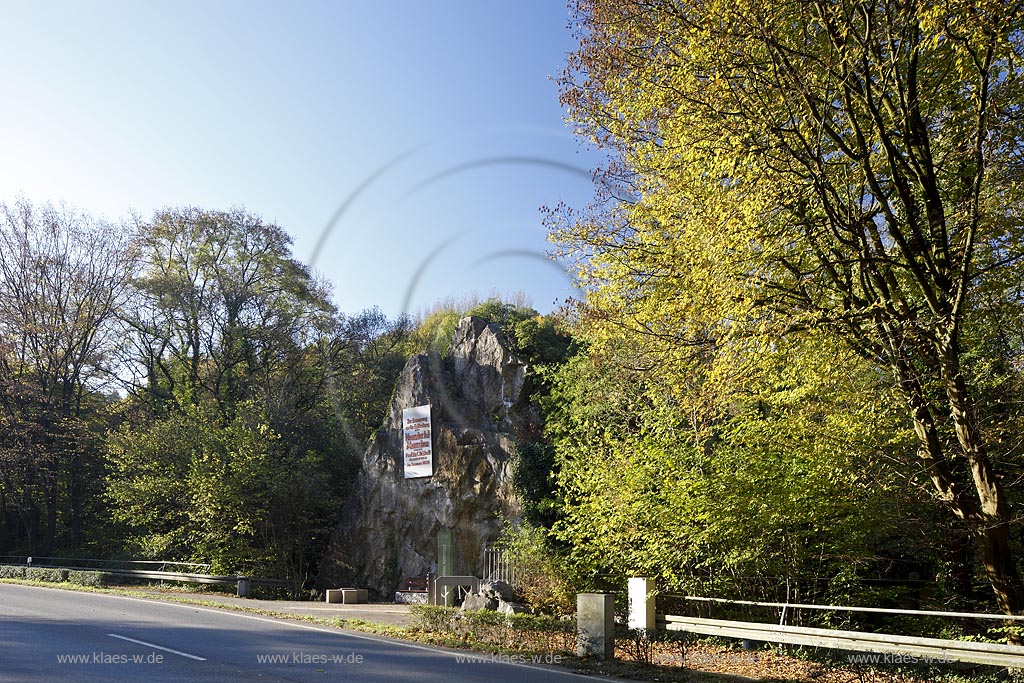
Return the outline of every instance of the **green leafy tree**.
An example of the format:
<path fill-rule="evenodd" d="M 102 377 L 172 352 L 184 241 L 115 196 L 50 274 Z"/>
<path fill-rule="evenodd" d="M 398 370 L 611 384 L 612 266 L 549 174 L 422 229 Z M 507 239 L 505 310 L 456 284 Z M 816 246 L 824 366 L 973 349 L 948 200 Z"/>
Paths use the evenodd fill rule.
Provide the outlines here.
<path fill-rule="evenodd" d="M 444 357 L 447 353 L 455 330 L 460 319 L 481 303 L 475 294 L 459 298 L 448 297 L 435 303 L 417 314 L 414 319 L 414 326 L 407 350 L 407 355 L 435 352 Z"/>
<path fill-rule="evenodd" d="M 581 260 L 593 339 L 629 338 L 628 363 L 651 369 L 699 425 L 714 425 L 730 402 L 729 395 L 759 367 L 755 360 L 780 336 L 819 329 L 835 335 L 863 358 L 888 371 L 917 437 L 918 463 L 905 469 L 905 481 L 923 469 L 939 499 L 978 541 L 982 562 L 1000 607 L 1009 614 L 1024 610 L 1024 592 L 1011 541 L 1012 512 L 1002 471 L 1019 460 L 1019 447 L 993 448 L 1011 417 L 989 408 L 979 357 L 997 326 L 979 307 L 997 301 L 1001 317 L 1020 318 L 1020 197 L 1022 13 L 1020 3 L 979 0 L 949 3 L 837 2 L 580 0 L 576 5 L 581 41 L 564 82 L 563 99 L 584 134 L 615 151 L 603 210 L 565 222 L 555 237 Z"/>
<path fill-rule="evenodd" d="M 350 316 L 340 315 L 326 348 L 326 353 L 329 370 L 329 391 L 337 411 L 344 419 L 346 435 L 355 451 L 362 452 L 371 434 L 382 425 L 396 382 L 405 364 L 409 347 L 415 333 L 411 319 L 404 316 L 391 320 L 375 307 Z"/>
<path fill-rule="evenodd" d="M 182 411 L 150 424 L 136 427 L 124 425 L 108 439 L 108 465 L 110 472 L 106 494 L 111 501 L 114 520 L 128 529 L 128 550 L 146 557 L 172 559 L 192 557 L 192 530 L 189 521 L 190 504 L 189 473 L 192 459 L 204 450 L 204 441 L 208 428 L 206 422 Z"/>
<path fill-rule="evenodd" d="M 558 557 L 550 549 L 547 529 L 520 521 L 504 520 L 504 526 L 496 547 L 502 551 L 504 560 L 514 571 L 513 581 L 517 591 L 528 604 L 544 613 L 563 614 L 574 609 L 575 596 L 569 583 L 566 579 Z"/>
<path fill-rule="evenodd" d="M 177 554 L 213 562 L 219 570 L 270 573 L 305 579 L 318 562 L 356 468 L 357 449 L 345 440 L 345 416 L 333 391 L 334 310 L 322 285 L 290 253 L 290 237 L 280 228 L 241 211 L 212 212 L 189 208 L 162 211 L 140 230 L 144 260 L 134 281 L 135 307 L 123 314 L 135 347 L 129 366 L 137 370 L 133 396 L 122 406 L 123 422 L 111 436 L 108 494 L 117 520 L 127 529 L 127 545 L 150 556 Z"/>
<path fill-rule="evenodd" d="M 153 423 L 117 431 L 110 441 L 111 482 L 107 492 L 114 505 L 114 520 L 129 530 L 128 550 L 147 557 L 188 557 L 212 562 L 216 571 L 303 577 L 318 558 L 316 543 L 324 543 L 337 517 L 341 499 L 328 453 L 291 448 L 272 427 L 258 404 L 244 404 L 230 424 L 221 424 L 210 402 L 206 407 L 189 406 Z"/>

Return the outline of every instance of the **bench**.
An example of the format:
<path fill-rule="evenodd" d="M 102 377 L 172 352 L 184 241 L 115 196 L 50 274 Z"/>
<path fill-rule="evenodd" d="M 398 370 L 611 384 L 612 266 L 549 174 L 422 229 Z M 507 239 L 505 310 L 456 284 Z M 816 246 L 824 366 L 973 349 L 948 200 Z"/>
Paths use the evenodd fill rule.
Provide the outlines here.
<path fill-rule="evenodd" d="M 427 577 L 408 577 L 405 581 L 404 588 L 399 590 L 412 591 L 418 591 L 423 592 L 427 591 Z"/>
<path fill-rule="evenodd" d="M 428 600 L 428 581 L 427 577 L 408 577 L 399 585 L 402 587 L 395 592 L 395 602 L 401 604 L 427 604 Z"/>

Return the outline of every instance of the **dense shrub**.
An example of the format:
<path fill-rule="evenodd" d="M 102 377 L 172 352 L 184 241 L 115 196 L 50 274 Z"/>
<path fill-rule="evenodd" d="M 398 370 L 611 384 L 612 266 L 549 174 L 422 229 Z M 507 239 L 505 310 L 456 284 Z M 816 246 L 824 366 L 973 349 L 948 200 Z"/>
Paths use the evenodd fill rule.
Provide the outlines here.
<path fill-rule="evenodd" d="M 575 594 L 565 575 L 558 558 L 550 549 L 547 541 L 548 531 L 525 522 L 514 524 L 506 520 L 497 547 L 504 552 L 506 558 L 515 569 L 514 586 L 516 590 L 530 606 L 546 613 L 563 614 L 574 611 Z"/>
<path fill-rule="evenodd" d="M 45 568 L 27 567 L 25 570 L 25 579 L 46 582 L 66 582 L 68 578 L 69 570 L 56 568 Z"/>
<path fill-rule="evenodd" d="M 460 609 L 425 605 L 411 607 L 415 625 L 425 631 L 446 635 L 462 640 L 513 650 L 555 653 L 569 653 L 575 649 L 576 627 L 575 621 L 546 616 L 523 614 L 507 614 L 486 610 L 464 611 Z"/>
<path fill-rule="evenodd" d="M 112 576 L 104 572 L 84 570 L 72 570 L 68 572 L 66 580 L 71 583 L 84 586 L 89 586 L 98 587 L 110 582 L 108 580 Z"/>
<path fill-rule="evenodd" d="M 25 572 L 26 568 L 22 566 L 0 565 L 0 579 L 25 579 Z"/>
<path fill-rule="evenodd" d="M 93 570 L 73 570 L 57 568 L 34 567 L 17 565 L 0 565 L 0 579 L 24 579 L 43 582 L 68 582 L 79 585 L 96 587 L 111 583 L 112 575 L 105 572 Z"/>

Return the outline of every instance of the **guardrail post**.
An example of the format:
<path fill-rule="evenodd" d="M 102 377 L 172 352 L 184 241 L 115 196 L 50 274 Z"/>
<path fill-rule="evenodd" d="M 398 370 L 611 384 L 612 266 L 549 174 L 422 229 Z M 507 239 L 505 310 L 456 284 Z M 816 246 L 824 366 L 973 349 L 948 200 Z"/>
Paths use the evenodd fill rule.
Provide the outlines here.
<path fill-rule="evenodd" d="M 250 596 L 251 581 L 249 577 L 241 576 L 237 576 L 237 597 L 246 598 Z"/>
<path fill-rule="evenodd" d="M 628 581 L 628 620 L 627 624 L 629 629 L 642 629 L 650 631 L 655 629 L 655 579 L 644 577 L 630 577 Z"/>
<path fill-rule="evenodd" d="M 581 657 L 592 656 L 602 660 L 614 660 L 614 593 L 578 593 L 577 598 L 577 655 Z"/>

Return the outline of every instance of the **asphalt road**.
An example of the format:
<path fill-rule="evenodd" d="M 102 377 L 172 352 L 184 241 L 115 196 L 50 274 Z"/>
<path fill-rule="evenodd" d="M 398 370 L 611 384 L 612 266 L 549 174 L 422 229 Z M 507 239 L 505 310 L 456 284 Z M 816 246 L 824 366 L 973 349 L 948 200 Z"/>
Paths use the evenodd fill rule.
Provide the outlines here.
<path fill-rule="evenodd" d="M 531 664 L 510 664 L 498 658 L 472 653 L 460 653 L 282 620 L 207 608 L 108 595 L 0 584 L 0 683 L 28 683 L 62 681 L 197 681 L 208 683 L 247 681 L 316 681 L 465 683 L 568 683 L 595 679 Z"/>

